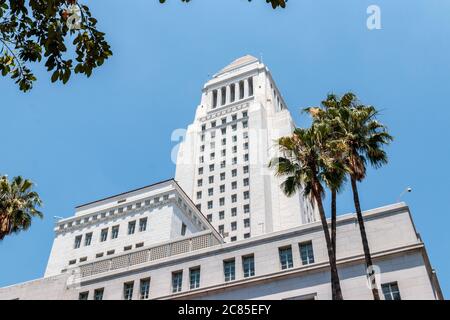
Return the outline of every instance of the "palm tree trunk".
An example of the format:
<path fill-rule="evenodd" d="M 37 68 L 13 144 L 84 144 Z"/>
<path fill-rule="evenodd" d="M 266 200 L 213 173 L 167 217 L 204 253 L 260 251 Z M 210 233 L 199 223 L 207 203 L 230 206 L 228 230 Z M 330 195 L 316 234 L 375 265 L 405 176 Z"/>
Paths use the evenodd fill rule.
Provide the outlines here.
<path fill-rule="evenodd" d="M 367 269 L 371 269 L 372 265 L 373 265 L 366 233 L 365 229 L 364 220 L 362 214 L 357 186 L 357 182 L 355 178 L 351 175 L 351 182 L 352 188 L 355 207 L 358 222 L 361 236 L 366 266 Z M 380 300 L 378 288 L 376 282 L 375 277 L 372 277 L 372 291 L 374 300 Z M 368 276 L 373 276 L 373 274 L 368 274 Z M 373 271 L 370 272 L 373 273 Z"/>
<path fill-rule="evenodd" d="M 333 300 L 343 300 L 337 268 L 335 254 L 332 245 L 329 231 L 324 209 L 323 207 L 321 195 L 317 187 L 313 185 L 313 189 L 312 192 L 318 206 L 319 213 L 325 237 L 327 248 L 330 266 L 331 279 L 332 287 Z"/>
<path fill-rule="evenodd" d="M 335 257 L 337 258 L 336 244 L 336 227 L 337 211 L 336 202 L 337 194 L 335 189 L 331 190 L 331 241 L 334 253 L 335 253 Z"/>

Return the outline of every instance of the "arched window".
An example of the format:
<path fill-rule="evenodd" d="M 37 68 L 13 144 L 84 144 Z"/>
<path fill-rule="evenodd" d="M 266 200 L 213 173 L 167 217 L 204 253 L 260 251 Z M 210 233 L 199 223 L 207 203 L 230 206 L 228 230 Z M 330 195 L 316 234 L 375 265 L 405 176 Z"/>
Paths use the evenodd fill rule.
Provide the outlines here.
<path fill-rule="evenodd" d="M 234 102 L 235 100 L 235 84 L 231 84 L 230 87 L 230 102 Z"/>
<path fill-rule="evenodd" d="M 222 87 L 221 90 L 221 105 L 224 105 L 226 102 L 226 87 Z"/>
<path fill-rule="evenodd" d="M 239 84 L 239 99 L 243 99 L 244 97 L 244 81 L 240 81 Z"/>
<path fill-rule="evenodd" d="M 217 90 L 213 90 L 212 95 L 212 106 L 213 108 L 217 107 L 217 92 L 218 94 Z"/>
<path fill-rule="evenodd" d="M 249 78 L 248 79 L 248 86 L 249 90 L 248 93 L 249 91 L 249 96 L 253 96 L 253 78 L 251 77 Z"/>

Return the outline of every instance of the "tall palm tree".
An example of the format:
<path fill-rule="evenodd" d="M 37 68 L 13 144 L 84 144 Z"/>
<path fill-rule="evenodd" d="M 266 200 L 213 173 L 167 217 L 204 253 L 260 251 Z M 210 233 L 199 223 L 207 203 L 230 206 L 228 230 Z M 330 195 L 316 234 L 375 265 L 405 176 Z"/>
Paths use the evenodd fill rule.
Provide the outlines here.
<path fill-rule="evenodd" d="M 281 186 L 284 193 L 288 196 L 292 196 L 298 190 L 303 189 L 303 195 L 313 199 L 318 208 L 326 243 L 330 267 L 332 290 L 332 295 L 334 300 L 343 300 L 336 263 L 335 252 L 332 245 L 329 231 L 322 200 L 324 194 L 324 190 L 321 182 L 322 178 L 324 162 L 330 162 L 321 156 L 320 147 L 322 143 L 322 139 L 326 134 L 327 127 L 318 125 L 307 129 L 296 128 L 291 136 L 281 138 L 277 140 L 277 144 L 282 156 L 274 158 L 270 162 L 269 166 L 275 169 L 275 175 L 286 177 Z"/>
<path fill-rule="evenodd" d="M 346 169 L 350 177 L 356 214 L 360 231 L 368 276 L 372 281 L 372 292 L 375 300 L 379 300 L 380 296 L 373 272 L 373 264 L 361 209 L 357 183 L 365 179 L 366 175 L 366 166 L 368 162 L 374 167 L 378 168 L 387 163 L 388 159 L 383 147 L 388 144 L 394 139 L 389 134 L 386 127 L 377 120 L 378 112 L 373 106 L 368 106 L 360 104 L 355 95 L 351 93 L 347 93 L 342 97 L 337 109 L 335 109 L 338 113 L 336 120 L 339 124 L 337 141 L 346 147 L 345 158 L 345 163 Z"/>
<path fill-rule="evenodd" d="M 33 217 L 43 218 L 43 214 L 37 210 L 37 207 L 41 206 L 42 202 L 39 196 L 36 192 L 32 191 L 34 183 L 19 176 L 13 178 L 10 182 L 6 176 L 0 176 L 0 240 L 3 240 L 5 236 L 25 230 L 30 227 Z"/>

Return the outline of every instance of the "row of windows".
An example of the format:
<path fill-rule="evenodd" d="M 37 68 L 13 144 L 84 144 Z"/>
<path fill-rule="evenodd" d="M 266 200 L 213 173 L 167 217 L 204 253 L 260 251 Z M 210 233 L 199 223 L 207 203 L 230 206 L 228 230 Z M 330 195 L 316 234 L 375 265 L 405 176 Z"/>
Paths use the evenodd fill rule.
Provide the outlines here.
<path fill-rule="evenodd" d="M 401 300 L 400 291 L 397 282 L 388 283 L 382 284 L 382 291 L 385 300 Z M 254 255 L 242 257 L 242 266 L 244 279 L 255 275 L 255 270 Z M 224 280 L 227 282 L 235 280 L 235 260 L 229 260 L 223 262 L 224 276 Z M 189 270 L 189 288 L 192 290 L 200 287 L 200 267 L 196 267 Z M 150 288 L 150 278 L 146 278 L 139 281 L 139 299 L 144 300 L 149 298 Z M 183 272 L 180 271 L 172 273 L 172 293 L 182 292 L 182 286 Z M 134 296 L 134 281 L 124 283 L 123 290 L 123 300 L 132 300 Z M 104 292 L 104 288 L 94 289 L 93 300 L 103 300 Z M 89 300 L 89 291 L 79 292 L 79 300 Z"/>
<path fill-rule="evenodd" d="M 245 98 L 245 80 L 240 80 L 237 84 L 233 83 L 229 85 L 229 96 L 227 100 L 227 86 L 221 87 L 218 91 L 217 89 L 212 91 L 212 108 L 216 108 L 220 104 L 221 106 L 226 104 L 227 102 L 231 103 L 235 101 L 237 97 L 240 100 Z M 253 78 L 251 77 L 246 80 L 248 85 L 248 95 L 249 97 L 253 96 Z M 219 99 L 219 92 L 220 94 L 220 102 Z"/>
<path fill-rule="evenodd" d="M 100 242 L 105 242 L 108 238 L 109 228 L 105 228 L 100 231 Z M 147 228 L 147 218 L 139 219 L 139 232 L 144 232 Z M 127 232 L 129 236 L 135 233 L 136 225 L 136 221 L 130 221 L 128 224 L 128 230 Z M 84 246 L 88 246 L 91 245 L 92 237 L 93 233 L 91 232 L 84 235 Z M 119 225 L 111 227 L 111 239 L 116 239 L 119 234 Z M 77 249 L 81 247 L 83 235 L 79 235 L 75 237 L 74 248 Z"/>
<path fill-rule="evenodd" d="M 242 167 L 243 171 L 243 174 L 247 174 L 249 171 L 249 167 L 250 166 L 246 165 Z M 221 181 L 225 180 L 226 176 L 226 174 L 225 172 L 221 172 L 220 175 L 220 181 Z M 231 172 L 231 176 L 233 177 L 237 177 L 237 169 L 232 169 Z M 214 183 L 214 176 L 209 176 L 208 179 L 209 184 Z M 199 168 L 198 169 L 198 174 L 201 175 L 204 173 L 204 169 L 205 168 L 201 167 Z M 247 153 L 244 157 L 245 161 L 248 161 L 248 155 Z M 201 185 L 203 181 L 197 180 L 198 185 L 200 183 Z"/>
<path fill-rule="evenodd" d="M 225 218 L 225 210 L 222 210 L 218 212 L 219 220 L 224 220 Z M 249 213 L 250 211 L 250 206 L 249 204 L 245 204 L 244 206 L 243 204 L 243 210 L 245 214 Z M 230 211 L 231 213 L 231 217 L 236 217 L 237 215 L 237 207 L 233 207 Z M 208 221 L 211 222 L 213 221 L 213 214 L 208 214 L 207 217 Z"/>
<path fill-rule="evenodd" d="M 244 191 L 243 194 L 243 199 L 245 200 L 250 198 L 250 195 L 249 191 Z M 202 191 L 198 191 L 196 194 L 197 201 L 198 200 L 202 199 Z M 213 193 L 214 188 L 209 188 L 208 191 L 208 196 L 214 196 L 214 191 Z M 219 203 L 222 207 L 223 206 L 225 202 L 225 197 L 223 197 L 219 199 Z M 237 188 L 237 183 L 232 181 L 231 186 L 232 190 L 238 189 Z M 232 196 L 231 194 L 231 200 L 232 202 L 236 202 L 237 198 L 237 194 L 233 194 Z M 225 192 L 225 185 L 221 185 L 219 188 L 221 194 Z M 213 205 L 213 201 L 211 200 L 209 201 L 208 202 L 208 209 L 212 209 Z"/>
<path fill-rule="evenodd" d="M 241 181 L 243 186 L 248 186 L 249 184 L 249 178 L 245 178 Z M 232 183 L 231 181 L 231 189 L 233 190 L 237 189 L 237 181 L 233 181 Z M 198 179 L 197 182 L 197 187 L 202 187 L 203 185 L 203 179 Z M 226 192 L 225 191 L 225 184 L 219 186 L 220 193 Z M 208 195 L 212 197 L 213 193 L 214 188 L 209 188 L 208 191 Z M 221 180 L 225 180 L 225 172 L 220 175 Z M 214 183 L 214 177 L 210 178 L 209 176 L 208 181 L 212 181 L 210 183 Z M 197 193 L 197 198 L 201 197 L 201 191 L 200 191 L 198 192 Z M 237 176 L 237 171 L 236 174 Z"/>
<path fill-rule="evenodd" d="M 144 246 L 144 242 L 140 242 L 140 243 L 135 244 L 135 249 L 140 248 Z M 96 254 L 95 258 L 100 258 L 104 257 L 105 253 L 103 252 L 101 252 Z M 123 251 L 128 251 L 132 249 L 133 247 L 132 245 L 128 245 L 123 248 Z M 107 256 L 115 254 L 115 250 L 110 250 L 106 251 L 106 253 Z M 79 263 L 85 262 L 87 261 L 87 257 L 83 257 L 79 258 Z M 71 265 L 76 264 L 77 260 L 75 259 L 69 261 L 69 265 Z"/>
<path fill-rule="evenodd" d="M 227 121 L 227 117 L 223 117 L 222 119 L 221 117 L 220 123 L 216 120 L 211 121 L 209 125 L 210 128 L 216 128 L 217 126 L 221 126 L 223 130 L 223 128 L 228 125 Z M 231 122 L 234 122 L 238 120 L 237 118 L 237 114 L 232 114 L 231 117 Z M 243 111 L 242 114 L 242 119 L 246 119 L 248 117 L 248 113 L 247 111 Z M 202 131 L 206 131 L 207 127 L 207 125 L 206 124 L 202 124 L 202 128 L 201 126 Z M 243 127 L 246 127 L 246 123 L 245 126 Z"/>
<path fill-rule="evenodd" d="M 211 130 L 213 131 L 210 131 L 209 135 L 211 139 L 215 139 L 216 137 L 216 130 Z M 242 124 L 242 128 L 244 129 L 248 128 L 248 121 L 243 121 Z M 232 132 L 236 132 L 237 130 L 237 124 L 232 124 L 231 127 Z M 205 142 L 205 135 L 203 132 L 200 136 L 200 138 L 201 142 Z M 221 131 L 222 136 L 226 135 L 226 128 L 222 128 Z M 238 136 L 234 135 L 232 137 L 232 142 L 237 142 L 237 137 Z M 223 144 L 221 145 L 226 145 L 226 138 L 222 138 L 221 143 Z M 246 130 L 245 132 L 247 132 L 246 134 L 243 133 L 244 140 L 248 138 L 248 133 Z"/>
<path fill-rule="evenodd" d="M 216 154 L 215 152 L 211 152 L 209 156 L 209 160 L 213 162 L 216 158 Z M 202 155 L 200 156 L 199 157 L 199 163 L 202 164 L 205 162 L 205 159 L 203 155 Z M 222 149 L 220 153 L 221 157 L 226 157 L 226 149 Z M 249 145 L 246 141 L 243 145 L 243 150 L 247 150 L 249 149 Z M 238 152 L 237 146 L 233 146 L 232 149 L 232 153 L 234 154 Z M 234 163 L 232 164 L 237 164 L 237 157 L 233 157 L 232 162 Z M 214 165 L 210 165 L 210 171 L 213 171 L 214 169 Z M 223 162 L 223 167 L 224 167 L 226 163 L 224 159 L 221 163 L 222 164 Z"/>

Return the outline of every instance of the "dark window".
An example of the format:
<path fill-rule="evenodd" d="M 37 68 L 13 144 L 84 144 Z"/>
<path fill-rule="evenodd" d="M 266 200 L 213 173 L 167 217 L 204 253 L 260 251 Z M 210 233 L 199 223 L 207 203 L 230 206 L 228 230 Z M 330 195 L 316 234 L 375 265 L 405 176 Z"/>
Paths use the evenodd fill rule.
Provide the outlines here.
<path fill-rule="evenodd" d="M 279 257 L 282 270 L 283 269 L 293 268 L 292 250 L 290 245 L 289 247 L 281 248 L 279 248 Z"/>
<path fill-rule="evenodd" d="M 186 235 L 186 231 L 187 227 L 186 224 L 182 223 L 181 231 L 181 235 L 183 236 Z"/>
<path fill-rule="evenodd" d="M 244 81 L 240 81 L 239 84 L 239 99 L 243 99 L 244 97 Z"/>
<path fill-rule="evenodd" d="M 133 292 L 134 282 L 129 282 L 127 283 L 126 284 L 125 282 L 123 291 L 124 295 L 124 300 L 132 300 L 133 296 Z"/>
<path fill-rule="evenodd" d="M 255 275 L 255 268 L 254 261 L 254 257 L 252 254 L 251 256 L 247 256 L 242 258 L 243 269 L 244 273 L 244 277 L 250 277 Z"/>
<path fill-rule="evenodd" d="M 128 223 L 128 233 L 129 235 L 134 234 L 135 230 L 136 222 L 134 221 L 132 221 Z"/>
<path fill-rule="evenodd" d="M 79 300 L 88 300 L 89 292 L 87 291 L 85 292 L 83 292 L 79 293 Z"/>
<path fill-rule="evenodd" d="M 232 260 L 228 260 L 223 262 L 224 268 L 224 277 L 226 282 L 230 281 L 235 280 L 235 261 L 234 259 Z"/>
<path fill-rule="evenodd" d="M 182 289 L 182 271 L 178 271 L 180 272 L 176 272 L 172 273 L 172 291 L 173 293 L 180 292 Z"/>
<path fill-rule="evenodd" d="M 314 263 L 314 255 L 313 251 L 312 242 L 310 241 L 311 242 L 300 243 L 299 246 L 302 263 L 304 265 Z"/>
<path fill-rule="evenodd" d="M 198 267 L 196 268 L 190 269 L 190 289 L 195 289 L 200 287 L 200 268 Z"/>
<path fill-rule="evenodd" d="M 393 283 L 382 284 L 382 290 L 385 300 L 401 300 L 401 298 L 399 288 L 397 282 L 391 282 Z"/>
<path fill-rule="evenodd" d="M 139 220 L 139 231 L 141 232 L 146 231 L 147 223 L 147 218 L 143 218 Z"/>
<path fill-rule="evenodd" d="M 141 300 L 150 298 L 149 297 L 150 283 L 150 278 L 145 278 L 147 279 L 141 279 L 140 282 L 140 298 Z"/>
<path fill-rule="evenodd" d="M 94 290 L 94 300 L 103 300 L 103 298 L 104 288 L 102 288 Z"/>

